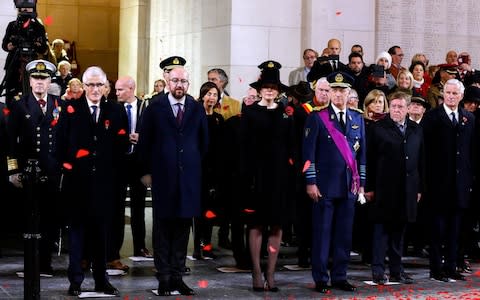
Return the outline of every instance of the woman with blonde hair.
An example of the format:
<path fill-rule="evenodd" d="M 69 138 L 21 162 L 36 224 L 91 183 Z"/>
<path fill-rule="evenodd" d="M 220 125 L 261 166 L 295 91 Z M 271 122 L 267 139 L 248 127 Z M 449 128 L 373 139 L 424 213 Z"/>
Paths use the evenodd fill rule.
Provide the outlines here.
<path fill-rule="evenodd" d="M 75 78 L 73 78 L 68 82 L 66 92 L 62 95 L 61 99 L 66 101 L 79 99 L 83 93 L 82 83 L 79 79 Z"/>
<path fill-rule="evenodd" d="M 379 120 L 383 118 L 388 111 L 388 106 L 386 97 L 384 92 L 378 89 L 374 89 L 369 92 L 365 98 L 363 110 L 364 110 L 364 114 L 363 114 L 365 121 L 366 128 L 368 128 L 368 125 Z"/>

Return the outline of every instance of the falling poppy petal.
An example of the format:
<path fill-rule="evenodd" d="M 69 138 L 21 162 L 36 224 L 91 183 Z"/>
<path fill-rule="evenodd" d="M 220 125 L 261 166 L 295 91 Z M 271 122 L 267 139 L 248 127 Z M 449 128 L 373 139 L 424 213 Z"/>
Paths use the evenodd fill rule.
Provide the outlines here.
<path fill-rule="evenodd" d="M 63 168 L 69 170 L 71 170 L 73 168 L 71 164 L 66 162 L 64 163 L 63 164 Z"/>
<path fill-rule="evenodd" d="M 290 165 L 294 165 L 294 162 L 292 158 L 291 159 L 290 157 L 288 161 Z"/>
<path fill-rule="evenodd" d="M 77 151 L 76 158 L 81 158 L 89 155 L 89 151 L 85 149 L 80 149 Z"/>
<path fill-rule="evenodd" d="M 204 246 L 203 249 L 205 251 L 211 251 L 212 249 L 212 245 L 210 244 L 208 244 Z"/>
<path fill-rule="evenodd" d="M 71 105 L 67 107 L 67 112 L 70 113 L 74 113 L 75 111 L 75 110 Z"/>
<path fill-rule="evenodd" d="M 268 248 L 270 253 L 276 253 L 277 251 L 277 249 L 270 245 L 269 246 Z"/>
<path fill-rule="evenodd" d="M 242 210 L 246 213 L 254 213 L 255 211 L 256 210 L 245 208 L 247 209 Z"/>
<path fill-rule="evenodd" d="M 126 133 L 127 132 L 123 129 L 121 129 L 118 131 L 118 135 L 125 135 Z"/>
<path fill-rule="evenodd" d="M 9 109 L 5 107 L 4 109 L 3 107 L 3 114 L 4 116 L 8 116 L 10 114 L 10 110 Z"/>
<path fill-rule="evenodd" d="M 198 283 L 198 287 L 201 288 L 207 288 L 208 286 L 208 280 L 199 280 Z"/>
<path fill-rule="evenodd" d="M 205 217 L 209 219 L 215 218 L 216 216 L 216 214 L 210 210 L 209 210 L 205 213 Z"/>

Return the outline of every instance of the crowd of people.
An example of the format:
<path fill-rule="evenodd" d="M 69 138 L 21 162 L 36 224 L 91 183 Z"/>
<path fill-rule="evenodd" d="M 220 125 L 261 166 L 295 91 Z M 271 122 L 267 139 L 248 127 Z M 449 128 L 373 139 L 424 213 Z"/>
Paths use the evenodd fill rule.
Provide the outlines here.
<path fill-rule="evenodd" d="M 68 295 L 81 294 L 86 270 L 92 269 L 96 291 L 117 296 L 119 292 L 108 280 L 106 268 L 128 271 L 129 267 L 120 261 L 120 251 L 124 238 L 126 197 L 130 197 L 133 255 L 154 258 L 159 295 L 167 296 L 176 291 L 183 295 L 194 295 L 195 291 L 183 281 L 190 231 L 194 236 L 194 259 L 215 258 L 211 227 L 219 226 L 218 246 L 232 249 L 237 269 L 251 270 L 253 291 L 277 292 L 275 272 L 281 245 L 296 243 L 299 268 L 311 268 L 316 291 L 327 294 L 331 288 L 354 292 L 357 288 L 347 280 L 351 249 L 359 251 L 364 262 L 370 264 L 373 282 L 382 285 L 390 281 L 411 284 L 416 281 L 404 271 L 401 261 L 405 250 L 428 254 L 430 261 L 430 277 L 436 281 L 463 280 L 471 270 L 465 257 L 479 255 L 473 228 L 478 225 L 478 216 L 475 212 L 477 192 L 476 146 L 479 139 L 476 117 L 480 100 L 480 73 L 472 68 L 469 53 L 449 51 L 443 64 L 432 67 L 424 54 L 415 54 L 408 68 L 402 66 L 404 54 L 400 46 L 394 46 L 378 55 L 374 64 L 365 67 L 362 45 L 353 45 L 346 64 L 338 59 L 342 49 L 339 39 L 331 39 L 320 56 L 313 48 L 303 52 L 304 65 L 289 74 L 289 87 L 280 81 L 280 62 L 269 60 L 258 65 L 260 75 L 240 102 L 227 93 L 228 75 L 220 67 L 209 70 L 195 100 L 189 93 L 190 80 L 184 57 L 172 56 L 161 61 L 163 79 L 156 80 L 152 94 L 137 98 L 135 80 L 127 74 L 118 78 L 113 87 L 117 99 L 109 97 L 109 82 L 104 71 L 98 66 L 87 67 L 80 79 L 73 77 L 61 40 L 55 40 L 53 48 L 58 65 L 42 59 L 30 61 L 26 66 L 31 92 L 2 106 L 0 135 L 4 165 L 2 186 L 12 185 L 17 195 L 28 197 L 23 171 L 30 160 L 37 160 L 42 179 L 29 186 L 40 199 L 40 273 L 52 276 L 51 250 L 59 229 L 67 225 L 69 237 Z M 146 248 L 145 199 L 149 188 L 152 196 L 153 252 Z M 385 261 L 387 255 L 389 272 L 387 276 Z M 262 256 L 267 260 L 262 269 Z"/>

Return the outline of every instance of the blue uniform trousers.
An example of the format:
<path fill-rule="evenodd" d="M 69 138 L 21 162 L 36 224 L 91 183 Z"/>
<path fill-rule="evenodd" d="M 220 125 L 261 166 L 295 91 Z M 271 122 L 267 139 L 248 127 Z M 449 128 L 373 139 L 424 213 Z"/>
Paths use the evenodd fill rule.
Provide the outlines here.
<path fill-rule="evenodd" d="M 354 210 L 355 196 L 349 193 L 349 196 L 344 198 L 322 198 L 317 202 L 313 204 L 312 215 L 313 230 L 312 245 L 312 275 L 315 282 L 328 282 L 329 278 L 328 269 L 327 270 L 329 256 L 331 249 L 332 265 L 330 273 L 332 283 L 346 280 L 346 276 L 350 255 L 352 240 L 352 230 L 354 215 Z"/>

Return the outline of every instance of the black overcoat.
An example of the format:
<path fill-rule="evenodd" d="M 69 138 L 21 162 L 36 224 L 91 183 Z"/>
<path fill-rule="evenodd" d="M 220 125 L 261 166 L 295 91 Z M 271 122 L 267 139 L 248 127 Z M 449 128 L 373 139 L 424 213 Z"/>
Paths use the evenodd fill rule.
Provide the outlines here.
<path fill-rule="evenodd" d="M 370 215 L 375 223 L 402 222 L 414 222 L 417 214 L 417 194 L 423 192 L 424 180 L 424 153 L 423 130 L 417 123 L 407 119 L 407 128 L 404 136 L 392 119 L 388 116 L 374 123 L 369 128 L 367 140 L 367 171 L 366 192 L 375 191 L 375 196 L 370 211 Z"/>

